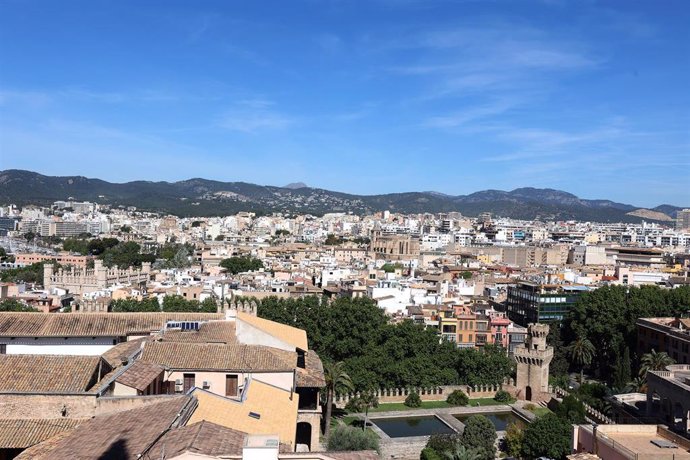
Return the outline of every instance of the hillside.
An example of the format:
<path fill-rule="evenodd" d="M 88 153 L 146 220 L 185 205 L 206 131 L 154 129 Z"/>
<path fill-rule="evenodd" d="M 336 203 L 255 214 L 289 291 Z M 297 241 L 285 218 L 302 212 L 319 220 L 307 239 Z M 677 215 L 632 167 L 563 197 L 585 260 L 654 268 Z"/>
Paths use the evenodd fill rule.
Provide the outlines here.
<path fill-rule="evenodd" d="M 79 176 L 55 177 L 22 170 L 0 171 L 0 204 L 6 205 L 11 203 L 19 205 L 35 204 L 48 205 L 55 201 L 71 198 L 115 206 L 134 206 L 140 209 L 186 216 L 208 216 L 233 214 L 242 210 L 260 213 L 285 212 L 320 215 L 329 212 L 350 212 L 362 214 L 386 210 L 403 213 L 444 212 L 458 211 L 468 216 L 475 216 L 482 212 L 490 212 L 496 215 L 521 219 L 562 220 L 574 219 L 607 222 L 637 222 L 644 218 L 648 220 L 669 220 L 669 214 L 681 209 L 667 204 L 653 210 L 656 214 L 640 214 L 640 207 L 604 200 L 585 200 L 566 192 L 550 189 L 520 188 L 512 191 L 488 190 L 460 196 L 454 196 L 433 192 L 413 192 L 376 195 L 355 195 L 308 187 L 301 183 L 284 187 L 264 186 L 241 182 L 223 182 L 196 178 L 172 183 L 167 182 L 136 181 L 125 183 L 114 183 Z"/>

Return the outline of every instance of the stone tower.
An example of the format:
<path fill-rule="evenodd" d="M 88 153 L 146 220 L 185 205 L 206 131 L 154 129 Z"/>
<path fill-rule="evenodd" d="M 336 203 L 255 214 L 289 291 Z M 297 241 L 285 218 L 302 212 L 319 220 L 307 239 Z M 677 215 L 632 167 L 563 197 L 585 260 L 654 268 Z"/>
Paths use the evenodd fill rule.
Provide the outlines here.
<path fill-rule="evenodd" d="M 530 401 L 538 397 L 540 393 L 544 393 L 548 391 L 549 366 L 553 356 L 553 347 L 547 346 L 546 339 L 549 332 L 549 325 L 535 323 L 528 325 L 528 332 L 526 341 L 523 347 L 515 348 L 514 357 L 517 363 L 517 372 L 516 385 L 519 395 Z"/>

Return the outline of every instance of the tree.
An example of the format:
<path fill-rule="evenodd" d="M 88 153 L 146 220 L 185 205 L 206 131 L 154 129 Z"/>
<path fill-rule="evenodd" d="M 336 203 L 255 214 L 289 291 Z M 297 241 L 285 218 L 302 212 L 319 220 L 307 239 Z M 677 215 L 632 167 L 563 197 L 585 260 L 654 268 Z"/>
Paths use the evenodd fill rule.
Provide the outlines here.
<path fill-rule="evenodd" d="M 386 263 L 380 268 L 386 273 L 392 273 L 396 271 L 397 269 L 401 269 L 403 265 L 397 264 Z"/>
<path fill-rule="evenodd" d="M 556 459 L 562 459 L 571 452 L 572 427 L 569 421 L 553 414 L 547 414 L 538 418 L 524 429 L 524 437 L 522 447 L 522 456 L 530 458 L 546 457 Z"/>
<path fill-rule="evenodd" d="M 508 392 L 504 390 L 498 390 L 495 395 L 494 398 L 495 401 L 503 403 L 509 403 L 513 401 L 513 399 L 509 392 Z"/>
<path fill-rule="evenodd" d="M 629 349 L 626 345 L 622 356 L 619 354 L 617 358 L 616 365 L 614 369 L 613 384 L 614 388 L 619 390 L 624 388 L 632 378 L 631 373 L 631 362 Z"/>
<path fill-rule="evenodd" d="M 595 352 L 594 346 L 590 340 L 583 335 L 580 335 L 576 341 L 571 345 L 570 352 L 571 358 L 580 366 L 580 384 L 584 383 L 584 367 L 590 365 Z"/>
<path fill-rule="evenodd" d="M 233 257 L 224 259 L 220 262 L 220 266 L 229 272 L 234 275 L 243 272 L 259 270 L 264 267 L 263 262 L 259 259 L 248 256 L 243 256 L 241 257 Z"/>
<path fill-rule="evenodd" d="M 641 363 L 639 375 L 644 378 L 646 378 L 647 372 L 651 370 L 656 371 L 665 370 L 667 366 L 671 365 L 675 362 L 666 352 L 656 352 L 653 348 L 650 353 L 642 354 Z"/>
<path fill-rule="evenodd" d="M 413 391 L 409 393 L 405 399 L 404 404 L 405 406 L 415 408 L 421 407 L 422 403 L 420 396 L 416 391 Z"/>
<path fill-rule="evenodd" d="M 329 437 L 331 416 L 332 416 L 332 411 L 333 401 L 335 394 L 346 391 L 353 391 L 353 386 L 352 381 L 349 375 L 344 370 L 344 366 L 342 362 L 328 362 L 324 367 L 324 374 L 326 385 L 326 407 L 325 428 L 324 433 L 327 438 Z"/>
<path fill-rule="evenodd" d="M 15 299 L 6 299 L 1 301 L 0 302 L 0 312 L 37 312 L 40 311 L 36 309 Z"/>
<path fill-rule="evenodd" d="M 471 271 L 464 271 L 461 273 L 461 277 L 465 280 L 471 280 L 473 275 Z"/>
<path fill-rule="evenodd" d="M 456 406 L 465 406 L 469 403 L 469 399 L 467 395 L 463 391 L 459 390 L 455 390 L 451 392 L 447 398 L 446 402 L 451 405 Z"/>
<path fill-rule="evenodd" d="M 690 304 L 690 286 L 683 286 L 676 289 L 667 290 L 654 286 L 633 287 L 629 286 L 605 286 L 582 294 L 572 309 L 564 325 L 564 340 L 568 343 L 574 342 L 580 333 L 588 338 L 594 346 L 595 351 L 592 363 L 599 376 L 604 378 L 610 383 L 615 375 L 614 368 L 625 348 L 634 349 L 637 345 L 637 319 L 642 317 L 665 317 L 676 316 L 686 313 Z"/>
<path fill-rule="evenodd" d="M 346 406 L 346 410 L 350 411 L 359 412 L 365 412 L 365 417 L 363 427 L 363 429 L 366 429 L 368 422 L 368 412 L 370 408 L 377 407 L 379 403 L 378 398 L 372 391 L 366 391 L 358 397 L 352 399 L 348 402 Z"/>
<path fill-rule="evenodd" d="M 328 234 L 324 244 L 327 245 L 337 245 L 342 244 L 343 240 L 339 237 L 333 234 Z"/>
<path fill-rule="evenodd" d="M 573 424 L 580 424 L 585 422 L 586 411 L 583 403 L 573 395 L 566 395 L 556 409 L 555 412 L 558 416 L 569 421 Z"/>
<path fill-rule="evenodd" d="M 495 443 L 497 436 L 495 427 L 488 418 L 482 415 L 471 415 L 465 422 L 465 427 L 460 442 L 463 446 L 469 449 L 476 449 L 479 454 L 479 460 L 493 460 L 495 457 Z"/>
<path fill-rule="evenodd" d="M 426 447 L 421 451 L 420 456 L 420 460 L 442 460 L 442 458 L 435 450 L 428 447 Z"/>
<path fill-rule="evenodd" d="M 138 301 L 135 299 L 118 299 L 111 302 L 109 307 L 111 312 L 157 312 L 161 311 L 161 308 L 157 298 L 151 297 Z"/>
<path fill-rule="evenodd" d="M 524 437 L 524 433 L 522 429 L 519 424 L 515 423 L 510 423 L 507 427 L 505 436 L 504 441 L 504 449 L 508 454 L 509 456 L 516 457 L 520 456 L 523 448 Z"/>
<path fill-rule="evenodd" d="M 461 435 L 457 433 L 452 434 L 435 434 L 431 435 L 426 445 L 425 449 L 429 449 L 431 451 L 436 453 L 440 458 L 445 452 L 453 450 L 460 442 Z"/>
<path fill-rule="evenodd" d="M 448 460 L 480 460 L 485 457 L 482 454 L 481 449 L 475 448 L 468 448 L 464 445 L 460 444 L 457 444 L 454 449 L 444 452 L 444 458 Z"/>
<path fill-rule="evenodd" d="M 350 426 L 342 425 L 338 425 L 328 437 L 327 445 L 329 451 L 346 451 L 379 450 L 379 440 L 377 435 L 373 432 L 369 430 L 360 430 Z"/>

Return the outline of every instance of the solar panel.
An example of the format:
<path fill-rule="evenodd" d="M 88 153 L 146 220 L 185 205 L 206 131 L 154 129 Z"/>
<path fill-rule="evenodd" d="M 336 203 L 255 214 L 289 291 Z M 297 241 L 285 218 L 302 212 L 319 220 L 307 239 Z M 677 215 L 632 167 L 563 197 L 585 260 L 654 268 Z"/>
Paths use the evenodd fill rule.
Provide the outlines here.
<path fill-rule="evenodd" d="M 674 443 L 666 440 L 660 439 L 654 439 L 656 440 L 651 440 L 651 444 L 652 443 L 658 447 L 663 448 L 677 448 L 677 445 Z"/>

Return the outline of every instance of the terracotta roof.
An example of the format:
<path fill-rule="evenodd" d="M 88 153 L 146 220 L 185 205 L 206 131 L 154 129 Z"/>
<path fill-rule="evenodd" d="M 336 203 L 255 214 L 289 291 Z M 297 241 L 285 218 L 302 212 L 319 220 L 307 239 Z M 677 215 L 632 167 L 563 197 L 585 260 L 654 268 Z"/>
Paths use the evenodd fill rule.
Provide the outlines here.
<path fill-rule="evenodd" d="M 116 379 L 116 382 L 138 390 L 143 391 L 159 376 L 162 374 L 165 369 L 163 366 L 153 363 L 148 363 L 137 360 L 122 374 Z"/>
<path fill-rule="evenodd" d="M 168 320 L 185 321 L 223 319 L 222 314 L 210 313 L 83 313 L 60 314 L 45 313 L 26 313 L 4 312 L 0 314 L 0 337 L 30 337 L 109 336 L 148 335 L 153 331 L 160 331 Z"/>
<path fill-rule="evenodd" d="M 189 424 L 204 420 L 209 421 L 220 425 L 251 434 L 278 434 L 281 442 L 294 446 L 295 432 L 297 418 L 299 395 L 262 382 L 253 378 L 247 384 L 242 402 L 214 394 L 205 390 L 196 388 L 193 393 L 198 400 L 199 404 L 189 420 Z M 255 413 L 258 417 L 250 415 Z"/>
<path fill-rule="evenodd" d="M 123 361 L 130 361 L 139 352 L 142 347 L 142 344 L 150 338 L 147 337 L 137 339 L 123 342 L 122 342 L 114 346 L 100 356 L 109 363 L 111 367 L 115 368 L 121 366 Z"/>
<path fill-rule="evenodd" d="M 110 415 L 98 416 L 79 425 L 66 435 L 57 441 L 47 440 L 48 445 L 39 444 L 24 451 L 16 459 L 21 460 L 37 460 L 70 459 L 88 460 L 109 459 L 135 460 L 182 416 L 193 407 L 194 399 L 188 396 L 172 397 L 170 400 Z"/>
<path fill-rule="evenodd" d="M 236 336 L 235 323 L 231 321 L 211 321 L 200 325 L 199 331 L 183 331 L 175 329 L 166 330 L 161 337 L 162 341 L 167 342 L 213 343 L 233 343 L 237 342 Z"/>
<path fill-rule="evenodd" d="M 28 355 L 0 355 L 0 392 L 55 393 L 80 393 L 85 392 L 96 383 L 98 376 L 99 364 L 101 360 L 100 356 Z M 101 370 L 106 374 L 109 370 L 106 362 Z"/>
<path fill-rule="evenodd" d="M 153 459 L 164 458 L 172 458 L 187 452 L 210 456 L 233 455 L 241 455 L 245 439 L 248 434 L 207 421 L 202 421 L 172 430 L 165 434 L 149 452 L 148 456 Z M 162 456 L 164 450 L 165 457 Z"/>
<path fill-rule="evenodd" d="M 237 344 L 212 344 L 165 342 L 152 342 L 145 345 L 141 360 L 147 362 L 160 364 L 168 368 L 179 370 L 265 371 L 292 371 L 296 366 L 298 354 L 264 346 Z"/>
<path fill-rule="evenodd" d="M 310 350 L 306 353 L 305 360 L 305 369 L 297 368 L 297 387 L 303 387 L 320 388 L 325 387 L 326 384 L 324 376 L 323 364 L 315 351 Z"/>
<path fill-rule="evenodd" d="M 261 318 L 242 312 L 237 312 L 237 319 L 263 331 L 295 347 L 304 350 L 308 350 L 307 332 L 301 329 L 289 326 L 276 322 Z"/>
<path fill-rule="evenodd" d="M 85 420 L 79 419 L 73 419 L 61 418 L 59 419 L 0 419 L 0 449 L 24 449 L 46 440 L 58 434 L 69 430 L 75 427 Z"/>

